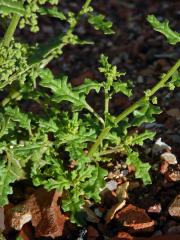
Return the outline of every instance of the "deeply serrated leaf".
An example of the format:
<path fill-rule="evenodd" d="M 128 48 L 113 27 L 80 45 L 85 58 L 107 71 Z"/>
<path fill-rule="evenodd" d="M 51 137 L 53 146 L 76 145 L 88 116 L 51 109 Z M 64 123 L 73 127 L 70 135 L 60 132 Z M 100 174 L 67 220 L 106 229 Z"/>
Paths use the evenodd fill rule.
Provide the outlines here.
<path fill-rule="evenodd" d="M 5 115 L 9 117 L 13 122 L 18 122 L 20 127 L 21 127 L 25 129 L 30 130 L 30 125 L 31 121 L 27 114 L 24 113 L 20 111 L 20 109 L 16 106 L 15 108 L 7 107 L 5 109 Z"/>
<path fill-rule="evenodd" d="M 129 87 L 127 83 L 124 83 L 120 81 L 119 82 L 115 82 L 113 85 L 113 87 L 115 91 L 115 93 L 122 93 L 127 96 L 130 97 L 132 95 L 132 91 Z"/>
<path fill-rule="evenodd" d="M 111 23 L 113 22 L 109 21 L 106 20 L 104 15 L 100 14 L 97 15 L 89 14 L 88 19 L 89 23 L 94 26 L 94 27 L 96 30 L 100 30 L 104 32 L 104 34 L 112 34 L 115 32 L 112 29 L 113 24 Z"/>
<path fill-rule="evenodd" d="M 66 20 L 66 17 L 63 12 L 60 12 L 57 7 L 53 7 L 49 8 L 42 7 L 39 9 L 39 13 L 42 15 L 48 15 L 52 17 L 57 18 L 61 20 Z"/>
<path fill-rule="evenodd" d="M 6 166 L 5 161 L 1 160 L 0 163 L 0 206 L 4 206 L 4 205 L 8 204 L 8 195 L 11 194 L 12 194 L 12 186 L 9 185 L 14 182 L 16 180 L 16 176 L 14 172 L 11 171 L 9 167 Z"/>
<path fill-rule="evenodd" d="M 180 74 L 177 70 L 173 75 L 170 81 L 170 83 L 171 83 L 176 87 L 180 87 Z"/>
<path fill-rule="evenodd" d="M 48 132 L 46 133 L 50 132 L 54 132 L 54 133 L 58 131 L 59 129 L 56 122 L 52 118 L 48 120 L 42 119 L 39 120 L 39 126 L 41 131 L 44 132 Z"/>
<path fill-rule="evenodd" d="M 163 21 L 165 22 L 161 22 L 153 15 L 148 15 L 147 19 L 148 21 L 152 26 L 154 30 L 159 32 L 163 34 L 167 39 L 167 40 L 169 43 L 174 45 L 180 42 L 180 33 L 177 32 L 172 30 L 169 26 L 169 21 L 167 20 Z"/>
<path fill-rule="evenodd" d="M 23 7 L 23 5 L 22 1 L 18 1 L 6 0 L 0 0 L 0 13 L 3 14 L 8 14 L 13 13 L 17 14 L 21 16 L 24 15 L 25 11 Z"/>
<path fill-rule="evenodd" d="M 84 201 L 82 197 L 82 195 L 85 193 L 80 189 L 82 188 L 75 188 L 74 187 L 68 195 L 68 197 L 64 200 L 62 200 L 62 207 L 65 212 L 70 212 L 70 218 L 72 223 L 75 223 L 80 226 L 85 224 L 85 214 L 83 210 L 83 207 Z"/>
<path fill-rule="evenodd" d="M 149 174 L 149 170 L 151 167 L 149 163 L 144 163 L 140 160 L 139 155 L 138 153 L 133 151 L 129 151 L 128 154 L 126 162 L 128 165 L 132 165 L 134 166 L 136 170 L 135 174 L 136 178 L 141 178 L 144 184 L 146 185 L 151 183 L 151 179 Z"/>
<path fill-rule="evenodd" d="M 52 100 L 61 103 L 59 102 L 66 101 L 71 102 L 73 105 L 73 107 L 80 110 L 84 108 L 88 108 L 88 105 L 85 99 L 85 95 L 81 93 L 81 94 L 73 90 L 72 86 L 67 82 L 67 76 L 63 76 L 55 80 L 50 70 L 42 70 L 40 73 L 41 80 L 40 84 L 44 87 L 49 88 L 51 89 L 54 95 L 52 96 Z"/>
<path fill-rule="evenodd" d="M 146 103 L 141 107 L 133 112 L 134 118 L 131 122 L 132 126 L 139 126 L 143 123 L 151 123 L 155 121 L 155 119 L 154 115 L 160 114 L 161 112 L 161 111 L 160 107 L 154 105 L 148 102 L 144 102 Z"/>
<path fill-rule="evenodd" d="M 156 133 L 151 131 L 146 130 L 146 131 L 140 134 L 135 134 L 127 137 L 127 140 L 126 140 L 128 144 L 129 145 L 131 146 L 138 145 L 142 146 L 144 143 L 144 141 L 148 139 L 151 140 L 153 139 Z M 129 137 L 129 141 L 128 139 Z"/>
<path fill-rule="evenodd" d="M 102 84 L 97 82 L 98 81 L 94 81 L 90 79 L 87 78 L 85 79 L 83 84 L 79 86 L 74 88 L 74 91 L 78 92 L 79 94 L 83 93 L 81 94 L 85 94 L 87 95 L 91 90 L 95 90 L 98 94 L 102 86 Z"/>
<path fill-rule="evenodd" d="M 87 181 L 83 184 L 82 183 L 86 196 L 91 199 L 92 199 L 97 202 L 100 200 L 100 196 L 99 194 L 102 188 L 103 189 L 105 185 L 105 181 L 104 179 L 106 175 L 107 177 L 108 171 L 98 166 L 95 166 L 92 173 L 92 177 Z"/>

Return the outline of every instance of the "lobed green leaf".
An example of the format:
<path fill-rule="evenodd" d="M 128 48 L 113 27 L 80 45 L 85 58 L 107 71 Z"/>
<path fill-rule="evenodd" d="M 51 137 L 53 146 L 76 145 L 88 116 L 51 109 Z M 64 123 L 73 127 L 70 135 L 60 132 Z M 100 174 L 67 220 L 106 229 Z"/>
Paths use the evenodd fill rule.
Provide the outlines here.
<path fill-rule="evenodd" d="M 24 9 L 22 1 L 16 0 L 17 1 L 7 0 L 0 0 L 0 13 L 3 14 L 7 15 L 11 13 L 13 13 L 17 14 L 21 16 L 23 16 L 25 12 L 25 9 Z"/>
<path fill-rule="evenodd" d="M 154 115 L 162 113 L 161 112 L 160 107 L 154 105 L 149 102 L 147 102 L 144 104 L 138 109 L 133 112 L 134 117 L 131 122 L 132 126 L 139 126 L 144 123 L 151 123 L 155 121 L 155 119 Z"/>
<path fill-rule="evenodd" d="M 96 30 L 100 30 L 103 31 L 104 34 L 112 34 L 115 32 L 112 29 L 113 24 L 111 23 L 113 22 L 105 20 L 105 16 L 101 14 L 96 15 L 90 14 L 88 16 L 88 22 L 92 25 L 93 25 Z"/>
<path fill-rule="evenodd" d="M 53 7 L 49 8 L 42 7 L 40 8 L 39 9 L 39 13 L 42 15 L 48 15 L 52 17 L 57 18 L 61 20 L 66 20 L 66 17 L 63 12 L 60 12 L 57 7 Z"/>
<path fill-rule="evenodd" d="M 16 181 L 16 177 L 17 177 L 11 169 L 7 166 L 6 165 L 5 161 L 1 159 L 0 164 L 0 206 L 4 206 L 4 205 L 8 204 L 8 195 L 11 194 L 12 194 L 12 186 L 10 184 Z"/>
<path fill-rule="evenodd" d="M 169 26 L 169 21 L 167 20 L 163 21 L 165 22 L 161 22 L 153 15 L 148 15 L 147 20 L 152 26 L 154 30 L 159 32 L 163 34 L 167 39 L 167 40 L 170 44 L 174 45 L 178 43 L 180 43 L 180 33 L 177 32 L 172 30 Z"/>
<path fill-rule="evenodd" d="M 140 160 L 139 155 L 138 153 L 133 151 L 129 151 L 127 157 L 126 163 L 129 165 L 133 165 L 134 166 L 136 170 L 135 174 L 136 178 L 138 178 L 142 179 L 142 180 L 145 185 L 150 184 L 151 184 L 151 178 L 149 174 L 149 170 L 151 167 L 149 163 L 144 163 Z"/>

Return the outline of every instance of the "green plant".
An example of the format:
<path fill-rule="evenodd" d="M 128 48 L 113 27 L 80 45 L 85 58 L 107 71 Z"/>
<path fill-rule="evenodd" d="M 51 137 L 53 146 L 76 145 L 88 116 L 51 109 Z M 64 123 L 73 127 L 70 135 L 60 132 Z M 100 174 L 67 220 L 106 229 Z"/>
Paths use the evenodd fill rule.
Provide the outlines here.
<path fill-rule="evenodd" d="M 101 30 L 106 34 L 113 34 L 112 23 L 106 20 L 102 14 L 95 13 L 91 5 L 91 0 L 86 0 L 78 14 L 71 12 L 66 13 L 59 12 L 57 5 L 59 1 L 53 0 L 4 1 L 0 0 L 0 12 L 4 20 L 10 19 L 10 23 L 0 43 L 0 86 L 1 92 L 8 93 L 2 100 L 0 111 L 1 125 L 0 135 L 1 139 L 0 146 L 0 205 L 2 206 L 8 203 L 8 195 L 12 193 L 12 183 L 24 179 L 29 179 L 36 186 L 44 186 L 47 190 L 56 189 L 63 193 L 61 202 L 63 210 L 71 212 L 71 221 L 79 224 L 83 223 L 82 213 L 84 201 L 88 199 L 95 201 L 100 201 L 99 191 L 104 187 L 105 182 L 104 178 L 107 174 L 107 170 L 101 166 L 111 159 L 112 153 L 118 152 L 127 157 L 127 164 L 133 164 L 136 169 L 136 177 L 141 178 L 145 185 L 152 182 L 149 174 L 150 164 L 141 161 L 137 150 L 137 145 L 142 146 L 145 139 L 153 139 L 155 132 L 147 131 L 142 133 L 129 131 L 132 127 L 138 127 L 143 123 L 155 121 L 154 115 L 161 112 L 154 94 L 161 88 L 168 87 L 172 90 L 180 85 L 178 69 L 180 65 L 180 60 L 165 74 L 163 74 L 160 80 L 153 88 L 146 91 L 143 97 L 117 116 L 111 116 L 109 109 L 109 103 L 113 95 L 117 93 L 124 93 L 127 97 L 132 96 L 131 83 L 123 81 L 124 73 L 118 71 L 116 67 L 110 64 L 107 57 L 102 54 L 99 61 L 99 70 L 104 77 L 105 81 L 99 82 L 89 79 L 85 79 L 84 83 L 77 87 L 73 87 L 68 82 L 68 77 L 64 75 L 56 76 L 46 67 L 51 60 L 60 56 L 63 52 L 64 45 L 91 44 L 91 42 L 82 40 L 75 34 L 74 30 L 82 16 L 86 16 L 89 23 L 93 25 L 96 30 Z M 68 23 L 69 27 L 65 33 L 61 34 L 47 44 L 37 44 L 33 46 L 16 41 L 13 36 L 17 26 L 22 27 L 29 24 L 31 31 L 38 31 L 38 16 L 46 14 Z M 172 31 L 166 23 L 160 22 L 153 16 L 148 16 L 148 20 L 154 28 L 164 34 L 170 43 L 174 44 L 180 41 L 178 33 Z M 87 96 L 91 90 L 104 92 L 104 113 L 100 114 L 94 111 L 87 101 Z M 34 103 L 42 109 L 39 114 L 23 110 L 23 102 L 30 102 Z M 61 111 L 60 105 L 66 102 L 70 103 L 66 111 Z M 50 3 L 50 7 L 46 7 L 46 3 Z"/>

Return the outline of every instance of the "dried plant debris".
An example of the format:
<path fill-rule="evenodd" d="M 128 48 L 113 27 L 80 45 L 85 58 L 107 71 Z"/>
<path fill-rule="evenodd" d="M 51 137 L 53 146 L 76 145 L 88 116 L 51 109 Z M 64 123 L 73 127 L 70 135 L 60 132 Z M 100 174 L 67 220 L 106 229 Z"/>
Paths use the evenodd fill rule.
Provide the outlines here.
<path fill-rule="evenodd" d="M 162 151 L 167 151 L 167 152 L 171 151 L 171 147 L 167 144 L 160 139 L 162 138 L 158 138 L 154 145 L 152 150 L 154 154 L 158 154 L 164 152 Z"/>
<path fill-rule="evenodd" d="M 168 211 L 171 216 L 174 217 L 180 218 L 180 194 L 178 195 L 177 195 L 169 207 Z"/>

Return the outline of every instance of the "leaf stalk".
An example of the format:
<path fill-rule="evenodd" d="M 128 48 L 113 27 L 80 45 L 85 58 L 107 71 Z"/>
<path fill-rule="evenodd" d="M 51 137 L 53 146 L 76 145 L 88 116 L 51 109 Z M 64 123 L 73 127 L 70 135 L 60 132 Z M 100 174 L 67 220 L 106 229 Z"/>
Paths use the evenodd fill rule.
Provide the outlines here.
<path fill-rule="evenodd" d="M 16 14 L 14 14 L 9 25 L 9 27 L 8 27 L 6 32 L 4 36 L 3 42 L 3 46 L 8 47 L 11 41 L 17 26 L 20 19 L 20 16 Z"/>

